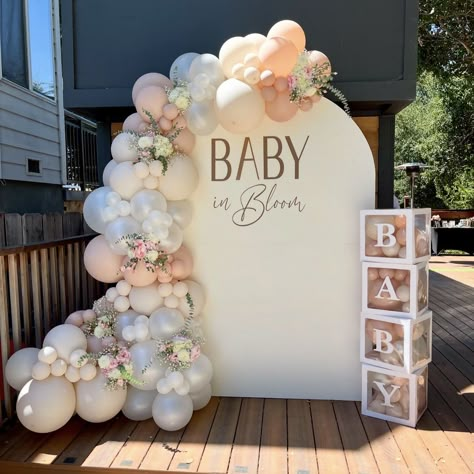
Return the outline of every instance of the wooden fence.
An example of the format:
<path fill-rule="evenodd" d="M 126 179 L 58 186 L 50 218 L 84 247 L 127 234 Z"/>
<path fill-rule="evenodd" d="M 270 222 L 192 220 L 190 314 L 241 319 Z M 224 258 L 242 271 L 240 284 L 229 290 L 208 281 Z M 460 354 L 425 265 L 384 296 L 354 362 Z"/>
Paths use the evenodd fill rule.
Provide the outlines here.
<path fill-rule="evenodd" d="M 95 235 L 87 235 L 40 244 L 0 249 L 0 357 L 1 361 L 0 388 L 0 416 L 1 424 L 14 413 L 13 405 L 15 394 L 8 386 L 3 376 L 6 363 L 12 353 L 23 347 L 41 347 L 44 336 L 54 326 L 61 323 L 74 310 L 91 308 L 93 301 L 105 293 L 106 285 L 98 282 L 88 275 L 83 264 L 83 255 L 86 245 Z"/>
<path fill-rule="evenodd" d="M 72 212 L 68 213 L 58 213 L 38 214 L 34 213 L 21 215 L 16 213 L 0 214 L 0 248 L 26 245 L 59 240 L 66 238 L 78 236 L 92 232 L 85 222 L 81 213 L 77 212 Z"/>

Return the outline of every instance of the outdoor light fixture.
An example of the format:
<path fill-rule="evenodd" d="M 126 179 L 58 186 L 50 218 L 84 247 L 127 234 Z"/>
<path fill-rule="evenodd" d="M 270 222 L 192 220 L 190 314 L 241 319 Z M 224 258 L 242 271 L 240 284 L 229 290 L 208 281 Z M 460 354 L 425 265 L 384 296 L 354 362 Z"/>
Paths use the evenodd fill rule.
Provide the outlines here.
<path fill-rule="evenodd" d="M 430 167 L 423 163 L 406 163 L 395 167 L 396 171 L 397 170 L 405 171 L 411 182 L 411 192 L 410 207 L 414 209 L 414 200 L 415 180 L 422 172 L 424 169 Z"/>

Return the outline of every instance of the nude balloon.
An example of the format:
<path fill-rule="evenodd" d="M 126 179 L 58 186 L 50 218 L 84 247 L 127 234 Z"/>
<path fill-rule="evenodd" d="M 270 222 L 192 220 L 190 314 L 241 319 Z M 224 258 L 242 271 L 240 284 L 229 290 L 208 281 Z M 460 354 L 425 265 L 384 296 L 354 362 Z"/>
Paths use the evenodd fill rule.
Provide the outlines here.
<path fill-rule="evenodd" d="M 173 255 L 174 259 L 171 265 L 171 271 L 174 278 L 178 280 L 183 280 L 189 277 L 193 270 L 193 258 L 191 253 L 188 248 L 183 244 Z"/>
<path fill-rule="evenodd" d="M 145 74 L 138 78 L 134 84 L 132 91 L 132 99 L 134 103 L 140 90 L 148 86 L 158 86 L 164 89 L 168 88 L 170 89 L 174 86 L 171 80 L 162 74 L 153 72 Z"/>
<path fill-rule="evenodd" d="M 269 39 L 260 47 L 258 55 L 261 62 L 265 68 L 270 70 L 277 76 L 288 76 L 295 65 L 298 58 L 298 51 L 295 45 L 290 41 L 281 37 L 274 37 Z"/>
<path fill-rule="evenodd" d="M 304 31 L 302 27 L 297 23 L 291 20 L 282 20 L 272 26 L 267 35 L 268 38 L 278 37 L 282 37 L 292 42 L 295 46 L 298 52 L 304 51 L 306 43 L 306 39 Z"/>
<path fill-rule="evenodd" d="M 122 264 L 123 256 L 113 253 L 107 241 L 104 236 L 101 235 L 94 238 L 87 246 L 84 253 L 84 264 L 87 271 L 94 279 L 106 283 L 113 283 L 119 281 L 122 277 L 120 269 Z"/>
<path fill-rule="evenodd" d="M 144 121 L 139 114 L 135 112 L 126 118 L 122 126 L 122 131 L 133 131 L 139 133 L 144 131 L 149 124 Z"/>
<path fill-rule="evenodd" d="M 141 89 L 138 93 L 135 100 L 135 105 L 138 113 L 145 122 L 149 123 L 151 122 L 150 118 L 147 114 L 147 111 L 157 122 L 163 114 L 163 108 L 168 102 L 168 97 L 164 88 L 157 86 L 148 86 Z"/>
<path fill-rule="evenodd" d="M 176 146 L 178 150 L 187 155 L 191 154 L 194 148 L 196 139 L 194 134 L 188 129 L 182 129 L 176 138 L 171 142 Z"/>
<path fill-rule="evenodd" d="M 291 103 L 289 99 L 289 92 L 285 91 L 278 94 L 276 98 L 271 102 L 266 102 L 266 112 L 269 118 L 274 121 L 279 122 L 285 122 L 289 120 L 295 116 L 298 110 L 298 106 L 294 103 Z"/>
<path fill-rule="evenodd" d="M 157 279 L 157 275 L 156 271 L 147 270 L 146 265 L 141 261 L 136 265 L 135 269 L 128 268 L 123 272 L 123 276 L 127 282 L 131 285 L 135 287 L 142 287 L 147 286 L 153 283 Z M 125 257 L 123 261 L 124 265 L 129 261 L 129 257 Z"/>
<path fill-rule="evenodd" d="M 328 76 L 331 74 L 331 65 L 329 60 L 327 56 L 323 53 L 319 51 L 314 50 L 309 53 L 309 59 L 310 63 L 314 66 L 319 66 L 317 67 L 322 69 L 323 75 Z"/>

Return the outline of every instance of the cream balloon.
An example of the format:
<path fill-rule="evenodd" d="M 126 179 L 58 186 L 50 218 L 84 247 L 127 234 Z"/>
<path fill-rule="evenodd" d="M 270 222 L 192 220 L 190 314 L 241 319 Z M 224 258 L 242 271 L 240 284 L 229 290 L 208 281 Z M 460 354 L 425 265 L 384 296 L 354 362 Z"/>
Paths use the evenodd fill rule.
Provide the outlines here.
<path fill-rule="evenodd" d="M 236 79 L 228 79 L 220 85 L 217 91 L 215 105 L 218 119 L 221 125 L 227 130 L 233 133 L 245 133 L 257 128 L 263 119 L 265 114 L 265 102 L 262 97 L 260 91 L 243 82 Z"/>
<path fill-rule="evenodd" d="M 188 291 L 192 299 L 194 308 L 193 313 L 195 316 L 199 315 L 202 311 L 205 304 L 205 297 L 204 292 L 201 285 L 191 280 L 184 280 L 188 288 Z M 182 313 L 186 317 L 191 315 L 191 309 L 186 299 L 187 298 L 181 298 L 180 304 L 178 308 Z"/>
<path fill-rule="evenodd" d="M 8 384 L 15 390 L 20 391 L 27 382 L 32 379 L 32 371 L 33 367 L 38 361 L 38 354 L 40 350 L 36 348 L 23 348 L 13 354 L 8 360 L 5 369 L 5 378 Z"/>
<path fill-rule="evenodd" d="M 19 421 L 29 430 L 38 433 L 48 433 L 57 430 L 66 424 L 74 414 L 76 402 L 75 392 L 72 384 L 63 377 L 50 376 L 42 381 L 31 380 L 23 387 L 19 394 L 16 406 L 16 410 Z"/>
<path fill-rule="evenodd" d="M 124 132 L 118 134 L 113 140 L 111 146 L 111 153 L 114 160 L 119 163 L 124 162 L 130 161 L 132 162 L 137 161 L 138 157 L 137 151 L 132 146 L 133 141 L 133 137 L 129 132 Z"/>
<path fill-rule="evenodd" d="M 110 390 L 106 389 L 106 377 L 99 371 L 91 381 L 80 380 L 75 384 L 76 398 L 76 410 L 78 415 L 86 421 L 94 423 L 100 423 L 109 420 L 118 414 L 121 410 L 125 402 L 128 389 Z"/>
<path fill-rule="evenodd" d="M 151 284 L 151 285 L 143 287 L 133 287 L 130 293 L 129 297 L 131 308 L 139 314 L 149 315 L 159 307 L 163 305 L 163 298 L 159 295 L 158 290 L 158 285 L 155 283 Z"/>
<path fill-rule="evenodd" d="M 254 53 L 258 52 L 259 49 L 262 44 L 266 41 L 267 37 L 261 34 L 257 33 L 252 33 L 244 37 L 245 40 L 253 45 Z"/>
<path fill-rule="evenodd" d="M 127 390 L 127 397 L 124 405 L 122 411 L 125 417 L 134 421 L 143 421 L 152 418 L 152 406 L 157 394 L 155 390 L 139 390 L 132 386 L 129 386 Z"/>
<path fill-rule="evenodd" d="M 72 352 L 78 349 L 86 350 L 87 346 L 87 340 L 85 334 L 76 326 L 68 324 L 63 324 L 55 327 L 48 332 L 43 341 L 43 347 L 51 346 L 55 349 L 59 358 L 68 361 Z"/>
<path fill-rule="evenodd" d="M 123 198 L 121 199 L 130 200 L 136 192 L 143 188 L 143 180 L 137 177 L 134 171 L 133 165 L 129 160 L 118 164 L 112 171 L 110 175 L 110 187 Z"/>
<path fill-rule="evenodd" d="M 197 171 L 191 159 L 185 155 L 177 155 L 173 160 L 171 165 L 165 175 L 160 177 L 159 188 L 160 192 L 164 195 L 167 200 L 173 201 L 186 199 L 196 189 L 198 182 L 198 176 Z"/>
<path fill-rule="evenodd" d="M 222 65 L 223 72 L 227 78 L 233 77 L 232 72 L 233 67 L 235 64 L 242 63 L 245 56 L 249 53 L 255 53 L 257 50 L 255 42 L 250 39 L 238 36 L 236 37 L 232 37 L 223 44 L 219 52 L 219 59 Z"/>
<path fill-rule="evenodd" d="M 112 159 L 107 164 L 104 169 L 103 174 L 103 180 L 104 186 L 110 186 L 110 175 L 117 165 L 118 164 L 116 161 Z"/>

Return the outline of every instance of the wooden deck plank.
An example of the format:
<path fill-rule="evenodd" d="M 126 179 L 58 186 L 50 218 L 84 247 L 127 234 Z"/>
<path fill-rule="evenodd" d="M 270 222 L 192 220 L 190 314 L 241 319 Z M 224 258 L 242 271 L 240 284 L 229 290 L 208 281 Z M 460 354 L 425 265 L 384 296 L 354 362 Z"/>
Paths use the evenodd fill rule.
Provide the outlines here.
<path fill-rule="evenodd" d="M 223 398 L 220 402 L 214 422 L 197 472 L 210 472 L 223 473 L 227 472 L 240 411 L 242 402 L 242 398 Z"/>
<path fill-rule="evenodd" d="M 354 474 L 363 473 L 378 473 L 379 471 L 368 440 L 361 421 L 355 402 L 337 401 L 333 403 L 337 420 L 349 472 Z"/>
<path fill-rule="evenodd" d="M 288 469 L 290 473 L 300 472 L 306 474 L 313 474 L 318 472 L 315 446 L 310 407 L 310 402 L 306 400 L 288 400 L 287 405 L 288 441 Z"/>
<path fill-rule="evenodd" d="M 311 400 L 312 421 L 316 447 L 316 452 L 319 471 L 322 474 L 340 474 L 349 473 L 345 457 L 341 439 L 332 402 L 321 400 Z"/>
<path fill-rule="evenodd" d="M 474 322 L 465 312 L 464 304 L 455 298 L 450 297 L 449 293 L 445 290 L 443 294 L 434 290 L 434 296 L 430 296 L 430 307 L 435 307 L 437 312 L 450 322 L 457 328 L 464 332 L 468 337 L 474 326 Z"/>
<path fill-rule="evenodd" d="M 113 467 L 128 469 L 137 469 L 140 465 L 158 432 L 160 430 L 152 418 L 151 419 L 138 423 L 135 430 L 132 433 L 118 453 L 111 465 Z"/>
<path fill-rule="evenodd" d="M 380 471 L 383 474 L 393 473 L 394 474 L 409 474 L 410 471 L 395 440 L 387 422 L 382 420 L 377 419 L 366 416 L 361 416 L 362 422 L 368 438 L 370 442 L 370 445 Z M 360 405 L 358 402 L 357 406 L 360 415 Z"/>
<path fill-rule="evenodd" d="M 265 399 L 262 427 L 261 441 L 258 471 L 259 474 L 288 474 L 287 457 L 287 404 L 286 400 L 278 399 Z"/>
<path fill-rule="evenodd" d="M 213 397 L 207 406 L 200 410 L 195 412 L 191 421 L 186 428 L 179 445 L 179 452 L 176 452 L 169 468 L 177 471 L 183 471 L 192 472 L 197 470 L 203 454 L 219 403 L 219 398 Z"/>
<path fill-rule="evenodd" d="M 437 324 L 447 331 L 450 335 L 454 337 L 468 349 L 473 352 L 474 346 L 474 341 L 470 335 L 473 331 L 469 328 L 467 326 L 464 330 L 457 327 L 454 323 L 457 319 L 453 316 L 449 315 L 443 310 L 436 309 L 436 306 L 430 304 L 430 308 L 431 307 L 436 317 Z"/>
<path fill-rule="evenodd" d="M 25 429 L 20 439 L 7 450 L 2 456 L 2 461 L 26 462 L 29 457 L 41 446 L 49 440 L 50 434 L 44 434 L 34 433 Z"/>
<path fill-rule="evenodd" d="M 260 447 L 260 443 L 263 415 L 264 399 L 251 398 L 243 399 L 232 452 L 228 470 L 229 473 L 235 473 L 244 472 L 250 474 L 257 474 Z"/>
<path fill-rule="evenodd" d="M 175 453 L 178 452 L 178 445 L 181 439 L 184 429 L 171 432 L 160 430 L 155 438 L 142 462 L 140 466 L 140 470 L 145 469 L 159 469 L 167 471 Z"/>

